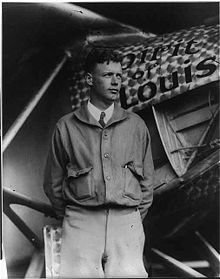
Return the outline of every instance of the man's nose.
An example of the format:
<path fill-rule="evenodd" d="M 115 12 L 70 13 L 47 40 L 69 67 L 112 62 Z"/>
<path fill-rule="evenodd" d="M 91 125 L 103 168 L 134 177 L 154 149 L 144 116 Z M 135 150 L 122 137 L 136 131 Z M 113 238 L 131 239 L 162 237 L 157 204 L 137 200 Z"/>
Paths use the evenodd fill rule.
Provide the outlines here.
<path fill-rule="evenodd" d="M 113 74 L 111 81 L 112 84 L 117 85 L 118 85 L 118 80 L 116 76 L 114 75 Z"/>

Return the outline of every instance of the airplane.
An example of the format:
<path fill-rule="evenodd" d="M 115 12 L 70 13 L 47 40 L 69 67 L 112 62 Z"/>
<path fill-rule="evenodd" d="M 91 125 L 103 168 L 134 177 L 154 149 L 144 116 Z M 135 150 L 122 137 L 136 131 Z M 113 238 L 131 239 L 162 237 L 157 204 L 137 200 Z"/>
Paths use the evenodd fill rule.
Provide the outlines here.
<path fill-rule="evenodd" d="M 218 222 L 219 202 L 219 90 L 218 20 L 212 19 L 205 24 L 162 34 L 144 32 L 136 27 L 113 20 L 80 6 L 70 3 L 3 3 L 2 9 L 3 31 L 3 52 L 2 99 L 3 117 L 2 122 L 3 184 L 3 254 L 6 261 L 8 277 L 13 276 L 12 266 L 17 264 L 18 275 L 22 278 L 56 276 L 58 265 L 61 229 L 56 223 L 55 215 L 44 194 L 42 184 L 44 166 L 53 129 L 58 119 L 64 114 L 76 109 L 88 99 L 88 90 L 84 81 L 83 63 L 87 54 L 93 46 L 116 48 L 122 55 L 123 81 L 118 101 L 122 107 L 141 116 L 146 123 L 151 134 L 153 159 L 155 168 L 154 201 L 144 222 L 147 241 L 145 251 L 146 268 L 151 270 L 154 277 L 154 265 L 163 276 L 167 275 L 194 277 L 219 276 Z M 184 261 L 184 248 L 189 253 L 198 255 L 198 260 Z M 148 264 L 153 261 L 152 266 Z"/>

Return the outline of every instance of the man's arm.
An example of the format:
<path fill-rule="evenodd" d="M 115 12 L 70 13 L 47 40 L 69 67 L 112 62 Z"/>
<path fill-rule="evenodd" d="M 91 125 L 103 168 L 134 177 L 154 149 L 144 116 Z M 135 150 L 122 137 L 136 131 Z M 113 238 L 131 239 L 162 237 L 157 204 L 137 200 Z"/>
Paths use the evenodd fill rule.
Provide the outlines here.
<path fill-rule="evenodd" d="M 44 185 L 43 183 L 44 190 L 52 205 L 58 217 L 61 218 L 64 216 L 65 210 L 65 202 L 62 196 L 62 186 L 64 178 L 65 178 L 67 157 L 61 138 L 59 130 L 57 125 L 54 131 L 47 160 L 46 165 L 44 176 Z"/>
<path fill-rule="evenodd" d="M 140 182 L 142 193 L 142 201 L 139 207 L 140 212 L 142 220 L 144 220 L 145 216 L 147 215 L 148 209 L 151 205 L 153 200 L 153 193 L 154 173 L 154 169 L 152 155 L 151 146 L 151 142 L 149 133 L 147 127 L 146 128 L 144 132 L 144 136 L 143 143 L 145 147 L 145 151 L 143 155 L 143 174 L 144 178 Z"/>

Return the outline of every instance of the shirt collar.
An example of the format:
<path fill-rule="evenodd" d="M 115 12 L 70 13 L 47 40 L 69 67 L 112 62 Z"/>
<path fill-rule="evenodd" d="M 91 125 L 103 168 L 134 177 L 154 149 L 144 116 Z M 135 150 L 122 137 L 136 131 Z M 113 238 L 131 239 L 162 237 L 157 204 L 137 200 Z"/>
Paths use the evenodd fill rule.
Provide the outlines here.
<path fill-rule="evenodd" d="M 92 116 L 98 121 L 99 121 L 101 112 L 103 111 L 99 109 L 95 106 L 89 101 L 88 102 L 88 109 Z M 109 106 L 105 111 L 104 109 L 105 114 L 104 121 L 106 123 L 109 121 L 113 114 L 114 108 L 114 102 L 113 104 Z"/>
<path fill-rule="evenodd" d="M 73 116 L 74 115 L 81 121 L 88 124 L 101 127 L 101 125 L 91 114 L 88 109 L 88 102 L 85 102 L 85 103 L 81 105 L 81 107 L 73 112 Z M 128 117 L 128 112 L 122 108 L 121 109 L 120 105 L 117 103 L 114 104 L 114 109 L 112 117 L 106 125 L 106 128 L 116 122 L 121 121 Z"/>

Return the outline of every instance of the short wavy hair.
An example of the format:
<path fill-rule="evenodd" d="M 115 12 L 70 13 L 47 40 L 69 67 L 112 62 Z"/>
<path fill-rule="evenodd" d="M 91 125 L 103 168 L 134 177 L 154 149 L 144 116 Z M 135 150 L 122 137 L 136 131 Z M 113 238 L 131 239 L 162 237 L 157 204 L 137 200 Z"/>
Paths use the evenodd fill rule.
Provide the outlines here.
<path fill-rule="evenodd" d="M 108 48 L 101 48 L 95 47 L 97 48 L 93 48 L 89 53 L 86 59 L 86 61 L 84 67 L 85 72 L 90 72 L 93 70 L 97 63 L 102 63 L 106 62 L 109 63 L 110 61 L 115 62 L 121 63 L 122 62 L 122 58 L 120 54 L 114 49 Z"/>

